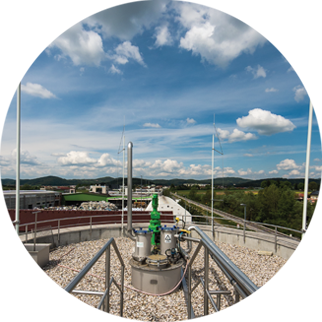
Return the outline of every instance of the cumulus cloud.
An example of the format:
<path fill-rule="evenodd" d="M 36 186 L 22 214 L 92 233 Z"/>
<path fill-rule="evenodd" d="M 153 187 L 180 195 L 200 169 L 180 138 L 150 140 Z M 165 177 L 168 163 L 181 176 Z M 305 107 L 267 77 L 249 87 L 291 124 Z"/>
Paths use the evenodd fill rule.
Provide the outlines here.
<path fill-rule="evenodd" d="M 251 133 L 246 133 L 237 129 L 234 129 L 231 133 L 227 130 L 223 130 L 219 128 L 218 127 L 217 131 L 220 139 L 224 140 L 228 140 L 231 143 L 241 141 L 245 141 L 257 139 L 256 135 L 255 135 Z"/>
<path fill-rule="evenodd" d="M 251 157 L 253 157 L 253 154 L 245 153 L 244 156 Z"/>
<path fill-rule="evenodd" d="M 307 93 L 304 87 L 300 85 L 299 85 L 295 87 L 294 86 L 293 90 L 295 93 L 295 94 L 294 98 L 296 102 L 298 102 L 302 101 L 307 94 Z"/>
<path fill-rule="evenodd" d="M 293 66 L 291 66 L 287 71 L 288 73 L 293 72 L 297 72 L 296 68 Z"/>
<path fill-rule="evenodd" d="M 246 71 L 252 73 L 254 78 L 255 79 L 256 79 L 260 77 L 261 77 L 265 78 L 266 76 L 266 72 L 264 68 L 262 66 L 258 65 L 257 68 L 252 68 L 251 66 L 247 66 L 246 69 Z"/>
<path fill-rule="evenodd" d="M 118 45 L 115 49 L 115 54 L 110 57 L 111 58 L 115 61 L 115 63 L 121 64 L 125 64 L 129 62 L 129 59 L 132 59 L 143 66 L 146 66 L 143 60 L 139 51 L 139 49 L 137 46 L 133 46 L 130 41 L 126 41 Z"/>
<path fill-rule="evenodd" d="M 164 161 L 160 160 L 156 160 L 150 167 L 152 169 L 158 169 L 159 171 L 163 171 L 168 173 L 172 173 L 172 172 L 177 170 L 183 167 L 183 163 L 181 161 L 179 164 L 179 162 L 175 160 L 168 159 Z"/>
<path fill-rule="evenodd" d="M 197 122 L 195 120 L 191 118 L 187 118 L 186 120 L 187 124 L 194 124 Z"/>
<path fill-rule="evenodd" d="M 167 25 L 162 25 L 164 26 L 159 26 L 155 28 L 155 32 L 154 37 L 156 38 L 155 42 L 155 46 L 158 47 L 166 45 L 171 45 L 173 44 L 173 40 L 170 33 Z"/>
<path fill-rule="evenodd" d="M 161 128 L 161 126 L 157 123 L 144 123 L 143 126 L 144 127 L 159 128 Z"/>
<path fill-rule="evenodd" d="M 274 92 L 278 92 L 278 90 L 274 88 L 266 88 L 265 91 L 267 93 Z"/>
<path fill-rule="evenodd" d="M 114 64 L 112 64 L 110 69 L 109 70 L 110 73 L 115 74 L 123 74 L 121 70 L 120 71 L 117 67 L 116 68 Z"/>
<path fill-rule="evenodd" d="M 223 14 L 216 10 L 194 4 L 178 2 L 174 4 L 178 15 L 177 19 L 187 31 L 184 36 L 180 40 L 180 47 L 192 52 L 195 55 L 200 55 L 202 60 L 206 60 L 210 63 L 224 67 L 228 65 L 231 61 L 243 53 L 253 53 L 257 47 L 263 45 L 266 40 L 253 29 L 236 19 L 228 15 Z"/>
<path fill-rule="evenodd" d="M 99 34 L 91 30 L 85 30 L 80 22 L 68 30 L 55 40 L 49 47 L 49 49 L 56 47 L 60 49 L 63 54 L 58 57 L 70 57 L 74 65 L 92 65 L 99 66 L 101 62 L 105 55 L 103 48 L 102 40 Z"/>
<path fill-rule="evenodd" d="M 292 170 L 289 174 L 290 176 L 295 175 L 300 175 L 300 172 L 297 170 Z"/>
<path fill-rule="evenodd" d="M 42 86 L 43 85 L 27 82 L 26 85 L 21 84 L 21 91 L 28 94 L 32 96 L 39 97 L 44 99 L 57 98 L 54 94 Z"/>
<path fill-rule="evenodd" d="M 98 164 L 98 166 L 122 166 L 122 163 L 119 161 L 111 157 L 110 154 L 106 153 L 104 153 L 99 159 L 97 162 Z"/>
<path fill-rule="evenodd" d="M 302 167 L 298 165 L 297 165 L 295 161 L 292 159 L 287 159 L 283 160 L 278 164 L 276 166 L 278 170 L 288 170 L 299 169 Z"/>
<path fill-rule="evenodd" d="M 273 171 L 269 171 L 269 174 L 278 174 L 278 171 L 276 170 L 271 170 Z"/>
<path fill-rule="evenodd" d="M 296 126 L 289 120 L 280 115 L 273 114 L 269 111 L 260 109 L 261 108 L 255 108 L 257 109 L 250 110 L 248 116 L 244 116 L 235 120 L 240 127 L 255 130 L 262 135 L 270 135 L 282 132 L 288 132 L 293 130 Z"/>
<path fill-rule="evenodd" d="M 72 152 L 67 153 L 67 155 L 59 157 L 57 160 L 58 163 L 62 165 L 83 165 L 96 163 L 96 160 L 88 156 L 90 155 L 86 152 L 74 151 L 70 151 Z"/>
<path fill-rule="evenodd" d="M 243 170 L 243 169 L 238 170 L 239 175 L 242 176 L 248 175 L 252 174 L 252 170 L 248 168 L 247 170 Z"/>

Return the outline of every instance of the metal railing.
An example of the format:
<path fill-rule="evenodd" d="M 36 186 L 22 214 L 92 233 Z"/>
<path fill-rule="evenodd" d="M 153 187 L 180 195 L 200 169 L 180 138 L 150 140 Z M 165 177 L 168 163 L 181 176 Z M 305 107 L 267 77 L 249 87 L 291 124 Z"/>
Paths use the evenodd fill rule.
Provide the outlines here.
<path fill-rule="evenodd" d="M 194 318 L 191 300 L 191 296 L 193 292 L 200 283 L 202 283 L 204 290 L 204 315 L 208 315 L 209 313 L 208 299 L 217 313 L 220 309 L 221 303 L 221 295 L 230 295 L 232 292 L 225 290 L 209 290 L 209 256 L 212 258 L 228 279 L 234 288 L 235 303 L 239 302 L 240 297 L 245 298 L 255 292 L 258 288 L 214 243 L 199 227 L 191 226 L 188 230 L 194 230 L 199 234 L 201 238 L 199 241 L 198 245 L 189 262 L 187 271 L 188 277 L 188 302 L 187 300 L 188 319 Z M 202 247 L 204 247 L 204 280 L 201 278 L 192 288 L 192 265 Z M 185 240 L 190 240 L 196 242 L 195 238 L 184 237 Z M 216 304 L 211 295 L 216 295 Z"/>
<path fill-rule="evenodd" d="M 112 283 L 116 286 L 120 293 L 120 316 L 123 317 L 123 308 L 124 286 L 124 272 L 125 266 L 122 258 L 115 242 L 114 238 L 111 238 L 101 249 L 84 267 L 79 273 L 65 288 L 66 291 L 70 293 L 72 292 L 78 294 L 85 294 L 101 296 L 101 299 L 97 308 L 100 309 L 102 308 L 104 312 L 109 312 L 110 308 L 109 309 L 110 295 L 109 293 Z M 85 276 L 91 268 L 100 258 L 105 252 L 105 293 L 99 292 L 79 290 L 75 290 L 75 288 Z M 121 286 L 118 285 L 113 276 L 110 280 L 110 246 L 112 245 L 119 260 L 121 264 Z"/>

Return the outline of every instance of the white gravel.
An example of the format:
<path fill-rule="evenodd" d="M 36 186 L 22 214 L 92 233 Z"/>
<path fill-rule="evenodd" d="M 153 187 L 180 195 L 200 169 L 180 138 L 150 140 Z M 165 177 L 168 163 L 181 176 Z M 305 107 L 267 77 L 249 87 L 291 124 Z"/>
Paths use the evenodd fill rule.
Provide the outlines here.
<path fill-rule="evenodd" d="M 169 295 L 163 296 L 149 296 L 136 292 L 125 287 L 123 315 L 126 318 L 144 321 L 175 321 L 188 319 L 187 310 L 183 292 L 181 288 Z M 51 252 L 49 264 L 43 268 L 48 275 L 63 288 L 78 274 L 76 270 L 81 270 L 85 265 L 102 247 L 109 239 L 84 242 L 61 247 Z M 287 261 L 277 256 L 258 255 L 256 251 L 239 246 L 216 242 L 220 248 L 258 287 L 262 286 L 271 279 Z M 77 289 L 96 291 L 104 292 L 105 281 L 104 277 L 105 267 L 105 256 L 103 255 L 77 287 Z M 229 290 L 233 292 L 233 288 L 225 276 L 210 257 L 209 290 Z M 129 238 L 116 238 L 115 240 L 126 266 L 125 271 L 125 285 L 131 286 L 131 268 L 129 264 L 134 244 Z M 203 315 L 203 289 L 201 283 L 192 294 L 192 304 L 196 317 Z M 204 265 L 203 248 L 192 265 L 193 286 L 199 279 L 198 277 L 204 275 Z M 110 313 L 119 315 L 119 292 L 114 284 L 111 288 L 110 307 Z M 120 284 L 120 266 L 113 248 L 111 247 L 111 274 Z M 99 296 L 83 295 L 71 295 L 76 297 L 91 306 L 97 307 L 100 300 Z M 222 297 L 221 310 L 233 304 L 233 296 Z M 214 313 L 212 306 L 209 302 L 209 312 Z M 192 252 L 196 249 L 194 245 Z"/>

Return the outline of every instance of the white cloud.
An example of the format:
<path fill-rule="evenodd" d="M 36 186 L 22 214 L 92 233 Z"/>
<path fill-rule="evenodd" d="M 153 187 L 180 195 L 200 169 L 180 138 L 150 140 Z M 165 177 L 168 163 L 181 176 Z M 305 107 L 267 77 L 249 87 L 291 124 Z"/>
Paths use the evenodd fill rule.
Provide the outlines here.
<path fill-rule="evenodd" d="M 64 57 L 69 56 L 72 61 L 74 65 L 92 65 L 99 66 L 101 62 L 105 55 L 103 48 L 103 44 L 100 35 L 95 32 L 91 30 L 87 30 L 83 29 L 82 24 L 80 23 L 69 29 L 54 41 L 49 47 L 50 48 L 56 47 L 60 49 L 63 54 L 59 57 Z"/>
<path fill-rule="evenodd" d="M 278 174 L 278 171 L 276 170 L 271 170 L 273 171 L 269 171 L 269 174 Z"/>
<path fill-rule="evenodd" d="M 73 151 L 72 151 L 68 153 L 67 154 L 66 156 L 62 156 L 57 159 L 57 162 L 62 165 L 82 165 L 96 163 L 96 160 L 92 158 L 90 158 L 87 152 Z"/>
<path fill-rule="evenodd" d="M 159 26 L 155 28 L 155 32 L 154 37 L 156 38 L 155 45 L 157 47 L 163 46 L 166 45 L 172 45 L 173 41 L 167 25 L 162 25 L 164 26 Z"/>
<path fill-rule="evenodd" d="M 286 170 L 299 169 L 302 167 L 298 165 L 297 165 L 295 161 L 292 159 L 287 159 L 283 160 L 278 164 L 276 166 L 278 170 Z"/>
<path fill-rule="evenodd" d="M 265 91 L 267 93 L 274 92 L 278 92 L 278 90 L 272 87 L 273 88 L 266 88 Z"/>
<path fill-rule="evenodd" d="M 202 60 L 206 60 L 210 63 L 224 67 L 228 65 L 231 61 L 243 53 L 253 53 L 257 46 L 263 45 L 266 40 L 258 33 L 253 29 L 231 16 L 223 14 L 219 11 L 194 4 L 188 3 L 177 2 L 172 5 L 176 10 L 178 15 L 177 19 L 187 31 L 184 36 L 180 40 L 180 47 L 192 52 L 195 55 L 200 55 Z"/>
<path fill-rule="evenodd" d="M 252 170 L 248 168 L 247 171 L 246 171 L 242 169 L 238 170 L 239 175 L 243 176 L 252 174 Z"/>
<path fill-rule="evenodd" d="M 28 82 L 27 83 L 26 85 L 21 84 L 21 91 L 26 93 L 32 96 L 34 96 L 46 99 L 55 98 L 57 98 L 54 94 L 39 84 L 36 84 Z"/>
<path fill-rule="evenodd" d="M 319 162 L 322 161 L 318 158 L 315 158 L 314 160 L 315 162 Z"/>
<path fill-rule="evenodd" d="M 110 154 L 106 153 L 104 153 L 99 159 L 97 162 L 98 164 L 98 166 L 122 166 L 122 163 L 119 161 L 111 157 Z"/>
<path fill-rule="evenodd" d="M 302 85 L 299 85 L 295 87 L 294 86 L 293 90 L 295 93 L 295 94 L 294 98 L 296 102 L 298 102 L 302 101 L 307 94 L 306 90 L 305 89 Z"/>
<path fill-rule="evenodd" d="M 183 168 L 183 164 L 181 161 L 179 164 L 179 162 L 175 160 L 168 159 L 162 162 L 162 160 L 157 160 L 149 167 L 152 169 L 158 169 L 158 171 L 163 171 L 169 173 L 173 173 L 171 172 L 177 171 L 181 168 Z"/>
<path fill-rule="evenodd" d="M 20 163 L 22 164 L 31 165 L 31 166 L 35 165 L 39 165 L 42 164 L 38 161 L 36 156 L 32 156 L 28 151 L 22 151 L 21 149 L 20 154 Z M 15 164 L 16 160 L 17 149 L 14 149 L 11 154 L 12 159 L 14 162 Z"/>
<path fill-rule="evenodd" d="M 245 153 L 244 156 L 251 157 L 253 157 L 253 154 Z"/>
<path fill-rule="evenodd" d="M 123 74 L 121 70 L 120 71 L 117 67 L 116 68 L 114 64 L 112 64 L 110 69 L 109 70 L 110 73 L 115 74 Z"/>
<path fill-rule="evenodd" d="M 282 132 L 292 131 L 296 126 L 289 120 L 284 118 L 283 116 L 274 114 L 269 111 L 260 109 L 261 108 L 255 108 L 257 109 L 250 110 L 248 116 L 244 116 L 236 120 L 237 124 L 241 127 L 256 130 L 259 134 L 264 135 L 270 135 Z"/>
<path fill-rule="evenodd" d="M 159 128 L 161 128 L 161 126 L 157 123 L 144 123 L 143 126 L 144 127 Z"/>
<path fill-rule="evenodd" d="M 290 72 L 297 72 L 296 68 L 293 66 L 292 66 L 287 70 L 288 74 Z"/>
<path fill-rule="evenodd" d="M 143 66 L 146 66 L 143 60 L 139 51 L 139 49 L 137 46 L 133 46 L 130 41 L 126 41 L 121 44 L 118 45 L 115 49 L 116 54 L 111 57 L 116 63 L 120 64 L 124 64 L 128 63 L 129 59 L 132 59 L 137 62 Z"/>
<path fill-rule="evenodd" d="M 246 67 L 246 71 L 251 72 L 253 75 L 255 80 L 256 79 L 260 77 L 266 78 L 266 72 L 264 68 L 258 64 L 257 69 L 256 68 L 252 68 L 251 66 Z"/>
<path fill-rule="evenodd" d="M 257 139 L 256 135 L 255 135 L 251 133 L 246 133 L 235 128 L 231 134 L 228 130 L 223 130 L 219 128 L 218 127 L 217 131 L 219 135 L 219 138 L 223 140 L 227 140 L 231 143 L 241 141 L 245 141 Z"/>
<path fill-rule="evenodd" d="M 191 118 L 187 118 L 186 121 L 188 124 L 194 124 L 197 122 L 195 120 Z"/>
<path fill-rule="evenodd" d="M 292 170 L 289 174 L 290 176 L 295 175 L 300 175 L 300 172 L 297 170 Z"/>

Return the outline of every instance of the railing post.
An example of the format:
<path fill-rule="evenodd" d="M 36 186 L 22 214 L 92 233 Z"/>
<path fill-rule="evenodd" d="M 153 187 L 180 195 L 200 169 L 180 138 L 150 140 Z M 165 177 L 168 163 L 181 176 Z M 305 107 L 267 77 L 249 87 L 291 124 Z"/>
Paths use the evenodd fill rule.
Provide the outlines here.
<path fill-rule="evenodd" d="M 92 240 L 92 215 L 90 218 L 90 240 Z"/>
<path fill-rule="evenodd" d="M 25 242 L 27 242 L 28 238 L 28 225 L 26 225 L 25 230 Z"/>
<path fill-rule="evenodd" d="M 37 226 L 37 216 L 38 212 L 35 212 L 35 222 L 34 237 L 34 252 L 36 249 L 36 240 Z"/>
<path fill-rule="evenodd" d="M 277 253 L 277 227 L 275 227 L 275 253 Z"/>
<path fill-rule="evenodd" d="M 60 245 L 60 218 L 58 221 L 58 230 L 57 243 L 59 247 Z"/>
<path fill-rule="evenodd" d="M 191 274 L 192 276 L 191 271 L 191 266 L 190 264 L 186 264 L 189 265 L 188 270 L 188 298 L 187 302 L 189 303 L 187 303 L 188 309 L 188 319 L 191 319 L 191 285 L 192 281 Z"/>
<path fill-rule="evenodd" d="M 105 268 L 105 286 L 106 290 L 107 288 L 109 289 L 110 275 L 110 246 L 108 246 L 108 247 L 106 250 Z M 111 290 L 108 290 L 103 306 L 103 310 L 108 313 L 109 311 L 109 295 L 110 291 Z"/>
<path fill-rule="evenodd" d="M 218 293 L 216 299 L 216 303 L 218 310 L 219 311 L 220 311 L 221 301 L 221 295 L 222 294 Z"/>
<path fill-rule="evenodd" d="M 209 282 L 209 257 L 208 248 L 206 247 L 204 247 L 204 275 L 205 280 L 204 291 L 204 313 L 205 317 L 209 312 L 209 308 L 208 303 L 209 305 L 207 290 L 208 292 Z"/>
<path fill-rule="evenodd" d="M 123 306 L 124 284 L 124 267 L 122 264 L 121 269 L 121 292 L 120 297 L 121 295 L 120 302 L 120 316 L 123 317 Z"/>
<path fill-rule="evenodd" d="M 235 303 L 238 303 L 240 299 L 240 297 L 238 291 L 237 292 L 236 287 L 234 291 L 235 295 Z"/>
<path fill-rule="evenodd" d="M 244 219 L 244 224 L 243 235 L 244 243 L 245 245 L 245 240 L 246 226 L 246 222 Z"/>

